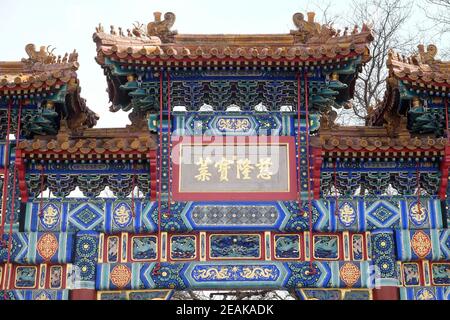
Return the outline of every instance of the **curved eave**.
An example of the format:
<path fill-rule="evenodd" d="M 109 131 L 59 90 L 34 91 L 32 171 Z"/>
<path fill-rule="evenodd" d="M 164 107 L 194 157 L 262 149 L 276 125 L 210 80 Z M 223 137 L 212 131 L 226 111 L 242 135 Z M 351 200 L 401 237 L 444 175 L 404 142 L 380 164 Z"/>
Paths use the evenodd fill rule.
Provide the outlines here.
<path fill-rule="evenodd" d="M 396 106 L 398 106 L 400 100 L 398 88 L 392 86 L 388 83 L 383 101 L 379 107 L 375 109 L 370 113 L 366 119 L 366 126 L 382 126 L 384 121 L 383 118 L 384 114 L 392 110 Z"/>
<path fill-rule="evenodd" d="M 334 157 L 341 157 L 346 158 L 355 156 L 362 157 L 374 157 L 378 158 L 410 156 L 420 154 L 424 156 L 440 156 L 444 154 L 447 143 L 445 138 L 418 137 L 410 138 L 391 138 L 386 136 L 372 137 L 339 137 L 339 133 L 335 132 L 331 136 L 323 137 L 320 136 L 312 138 L 312 146 L 321 150 L 323 155 Z"/>
<path fill-rule="evenodd" d="M 153 155 L 157 148 L 156 139 L 152 134 L 148 132 L 135 134 L 129 133 L 124 136 L 120 134 L 123 130 L 113 129 L 90 129 L 86 131 L 88 136 L 84 137 L 72 137 L 64 139 L 59 139 L 55 137 L 42 137 L 31 140 L 22 141 L 19 146 L 22 156 L 26 158 L 41 158 L 50 160 L 67 158 L 74 159 L 83 159 L 100 158 L 121 160 L 125 158 L 144 159 L 151 153 Z M 114 134 L 107 137 L 102 137 L 108 130 L 112 130 Z M 120 131 L 118 135 L 114 135 L 115 131 Z"/>
<path fill-rule="evenodd" d="M 104 56 L 97 57 L 97 61 L 102 65 L 106 65 L 105 56 L 112 60 L 128 66 L 133 65 L 140 67 L 178 67 L 182 67 L 191 66 L 195 67 L 202 66 L 214 66 L 223 64 L 240 66 L 249 64 L 272 67 L 299 66 L 307 66 L 330 65 L 345 61 L 357 57 L 362 56 L 362 53 L 353 51 L 343 54 L 339 54 L 332 56 L 319 55 L 315 56 L 279 56 L 275 57 L 231 56 L 217 56 L 207 55 L 186 57 L 165 55 L 161 56 L 153 56 L 141 55 L 137 56 L 129 55 L 121 55 L 114 53 L 107 53 L 109 54 L 99 53 Z"/>
<path fill-rule="evenodd" d="M 435 81 L 430 78 L 420 78 L 403 77 L 399 78 L 396 78 L 400 81 L 405 85 L 414 89 L 422 90 L 427 91 L 432 91 L 436 93 L 438 92 L 442 94 L 450 94 L 450 79 L 445 81 L 442 79 L 437 79 L 440 81 Z"/>
<path fill-rule="evenodd" d="M 72 77 L 67 79 L 50 79 L 43 82 L 25 83 L 19 84 L 9 84 L 5 86 L 0 86 L 0 97 L 4 97 L 8 98 L 12 96 L 20 98 L 29 95 L 38 94 L 44 92 L 48 92 L 60 90 L 63 86 L 69 84 L 71 80 L 76 81 L 76 77 Z"/>

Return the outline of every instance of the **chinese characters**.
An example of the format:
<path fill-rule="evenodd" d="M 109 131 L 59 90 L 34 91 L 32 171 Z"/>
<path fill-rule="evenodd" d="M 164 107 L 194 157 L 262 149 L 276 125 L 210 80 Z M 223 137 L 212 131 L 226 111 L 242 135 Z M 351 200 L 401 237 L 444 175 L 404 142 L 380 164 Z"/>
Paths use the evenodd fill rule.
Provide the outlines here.
<path fill-rule="evenodd" d="M 195 163 L 197 167 L 197 174 L 194 178 L 200 182 L 205 182 L 210 181 L 213 174 L 211 170 L 215 170 L 218 175 L 220 182 L 229 182 L 232 172 L 233 167 L 237 180 L 251 180 L 255 178 L 261 180 L 271 180 L 274 174 L 272 171 L 273 164 L 271 158 L 260 159 L 257 163 L 254 163 L 248 158 L 238 160 L 235 158 L 232 160 L 224 158 L 214 163 L 209 157 L 201 158 Z"/>

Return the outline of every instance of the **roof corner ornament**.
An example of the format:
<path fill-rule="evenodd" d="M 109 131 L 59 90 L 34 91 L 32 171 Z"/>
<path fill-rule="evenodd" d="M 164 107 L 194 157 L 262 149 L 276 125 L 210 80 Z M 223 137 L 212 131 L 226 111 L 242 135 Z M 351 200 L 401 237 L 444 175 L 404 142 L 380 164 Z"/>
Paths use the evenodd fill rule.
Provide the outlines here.
<path fill-rule="evenodd" d="M 96 33 L 104 33 L 104 28 L 102 24 L 100 22 L 99 24 L 96 28 L 95 31 L 96 29 Z"/>
<path fill-rule="evenodd" d="M 338 33 L 329 25 L 322 25 L 316 22 L 315 21 L 315 12 L 308 12 L 306 21 L 303 13 L 295 13 L 293 17 L 293 21 L 298 30 L 291 30 L 291 34 L 295 37 L 297 42 L 307 43 L 313 38 L 318 38 L 325 41 L 334 36 Z"/>
<path fill-rule="evenodd" d="M 36 44 L 29 44 L 24 48 L 29 58 L 23 58 L 21 62 L 31 65 L 38 63 L 43 64 L 48 64 L 73 63 L 77 62 L 78 58 L 78 54 L 75 49 L 71 54 L 66 53 L 64 56 L 57 56 L 53 53 L 56 49 L 55 47 L 50 51 L 51 46 L 41 46 L 39 50 L 36 50 Z"/>
<path fill-rule="evenodd" d="M 418 54 L 414 57 L 417 63 L 420 64 L 432 64 L 435 60 L 436 55 L 438 50 L 436 45 L 432 44 L 428 45 L 427 47 L 427 51 L 425 51 L 425 46 L 421 43 L 418 47 Z"/>
<path fill-rule="evenodd" d="M 48 64 L 52 64 L 57 62 L 57 57 L 52 53 L 54 52 L 56 48 L 54 48 L 50 51 L 51 46 L 45 47 L 46 46 L 41 46 L 39 50 L 36 50 L 36 45 L 34 44 L 30 44 L 26 45 L 25 50 L 28 56 L 28 59 L 24 58 L 21 62 L 32 64 L 37 63 Z"/>
<path fill-rule="evenodd" d="M 178 32 L 174 30 L 173 32 L 171 29 L 175 22 L 176 18 L 175 14 L 171 12 L 167 12 L 164 16 L 164 20 L 161 20 L 162 12 L 154 12 L 155 22 L 150 22 L 147 26 L 147 34 L 150 38 L 150 36 L 156 36 L 160 38 L 162 42 L 170 42 L 173 38 Z"/>

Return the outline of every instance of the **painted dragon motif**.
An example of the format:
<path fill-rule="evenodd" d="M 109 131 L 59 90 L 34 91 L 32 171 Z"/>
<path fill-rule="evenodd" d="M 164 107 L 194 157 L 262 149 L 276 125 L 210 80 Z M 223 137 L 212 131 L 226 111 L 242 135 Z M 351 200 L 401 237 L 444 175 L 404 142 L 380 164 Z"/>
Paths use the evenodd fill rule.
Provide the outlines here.
<path fill-rule="evenodd" d="M 243 267 L 242 277 L 246 279 L 269 279 L 273 277 L 273 270 L 268 268 L 256 267 L 245 267 L 244 269 Z"/>
<path fill-rule="evenodd" d="M 196 274 L 196 278 L 200 279 L 211 280 L 223 280 L 229 278 L 229 269 L 225 267 L 220 267 L 222 268 L 212 268 L 199 270 Z"/>

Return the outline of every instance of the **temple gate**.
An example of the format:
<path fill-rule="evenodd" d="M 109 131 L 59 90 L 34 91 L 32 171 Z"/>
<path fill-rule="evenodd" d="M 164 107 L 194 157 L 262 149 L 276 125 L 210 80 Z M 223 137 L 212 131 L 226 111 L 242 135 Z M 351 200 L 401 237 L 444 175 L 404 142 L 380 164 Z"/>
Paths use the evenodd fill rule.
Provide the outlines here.
<path fill-rule="evenodd" d="M 450 149 L 448 138 L 449 63 L 435 60 L 437 48 L 419 46 L 419 54 L 407 58 L 391 52 L 388 62 L 389 75 L 384 103 L 369 112 L 365 127 L 342 127 L 335 124 L 336 109 L 350 108 L 359 70 L 370 58 L 369 46 L 374 36 L 366 24 L 342 32 L 316 22 L 313 13 L 293 15 L 295 28 L 286 35 L 193 35 L 174 32 L 175 15 L 155 13 L 155 21 L 126 30 L 113 27 L 107 33 L 100 24 L 93 37 L 98 50 L 96 59 L 106 77 L 112 113 L 121 110 L 130 112 L 131 125 L 120 129 L 95 129 L 98 116 L 85 105 L 77 76 L 77 52 L 56 57 L 49 48 L 26 45 L 27 58 L 17 62 L 0 62 L 0 152 L 1 196 L 0 299 L 34 300 L 99 299 L 169 299 L 175 290 L 275 289 L 292 291 L 300 299 L 349 300 L 393 299 L 414 300 L 425 299 L 448 300 L 450 295 L 450 241 L 448 208 Z M 68 197 L 76 188 L 85 198 Z M 113 197 L 99 197 L 107 186 Z"/>

